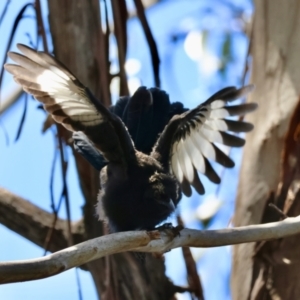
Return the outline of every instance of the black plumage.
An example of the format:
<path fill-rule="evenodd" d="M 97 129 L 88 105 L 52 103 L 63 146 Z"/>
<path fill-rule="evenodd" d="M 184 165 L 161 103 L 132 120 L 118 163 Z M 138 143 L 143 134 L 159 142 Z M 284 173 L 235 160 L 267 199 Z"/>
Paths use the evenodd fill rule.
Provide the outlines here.
<path fill-rule="evenodd" d="M 194 109 L 186 111 L 180 103 L 170 105 L 167 94 L 159 89 L 147 89 L 141 86 L 132 97 L 123 97 L 111 110 L 107 109 L 65 67 L 51 56 L 43 52 L 38 52 L 26 46 L 18 44 L 18 48 L 24 55 L 12 52 L 7 55 L 19 65 L 6 64 L 5 68 L 14 75 L 15 81 L 21 85 L 25 91 L 33 95 L 53 117 L 56 121 L 75 133 L 75 147 L 100 170 L 101 188 L 98 199 L 97 212 L 101 218 L 107 218 L 111 229 L 115 231 L 142 229 L 152 229 L 172 214 L 181 198 L 181 191 L 190 197 L 192 185 L 200 195 L 204 193 L 204 187 L 198 175 L 198 171 L 207 176 L 212 182 L 219 183 L 220 179 L 208 160 L 213 160 L 226 167 L 234 167 L 234 162 L 213 143 L 218 143 L 239 148 L 244 144 L 244 140 L 229 133 L 226 131 L 246 132 L 252 129 L 252 125 L 245 122 L 225 119 L 231 116 L 243 115 L 254 110 L 257 104 L 251 103 L 232 106 L 227 104 L 252 90 L 252 86 L 247 86 L 240 89 L 229 87 L 218 92 Z M 157 113 L 162 111 L 167 113 Z M 157 136 L 162 131 L 161 136 Z M 155 141 L 155 146 L 151 149 Z"/>
<path fill-rule="evenodd" d="M 166 92 L 156 88 L 152 88 L 148 90 L 144 87 L 139 87 L 132 97 L 126 96 L 120 98 L 114 105 L 109 108 L 110 111 L 120 117 L 127 128 L 137 150 L 149 155 L 159 135 L 163 130 L 165 126 L 173 116 L 187 111 L 188 109 L 183 107 L 183 104 L 179 102 L 170 103 L 169 97 Z M 103 167 L 107 165 L 107 162 L 101 154 L 95 147 L 91 141 L 87 138 L 83 132 L 73 132 L 74 149 L 87 159 L 88 162 L 94 166 L 96 170 L 100 171 Z"/>

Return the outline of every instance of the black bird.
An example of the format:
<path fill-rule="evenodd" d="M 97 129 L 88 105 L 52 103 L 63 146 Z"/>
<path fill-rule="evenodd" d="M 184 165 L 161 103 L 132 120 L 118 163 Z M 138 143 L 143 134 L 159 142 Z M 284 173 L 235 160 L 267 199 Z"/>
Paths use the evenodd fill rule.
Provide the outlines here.
<path fill-rule="evenodd" d="M 133 95 L 132 97 L 126 96 L 121 97 L 115 104 L 109 108 L 110 111 L 120 117 L 127 128 L 137 150 L 149 155 L 159 135 L 163 130 L 165 126 L 173 116 L 187 111 L 188 109 L 183 107 L 183 104 L 179 102 L 171 103 L 170 102 L 168 94 L 164 91 L 157 88 L 152 88 L 148 90 L 144 87 L 140 87 Z M 107 163 L 104 158 L 95 147 L 91 141 L 87 138 L 83 132 L 73 132 L 74 149 L 81 154 L 96 170 L 100 171 Z"/>
<path fill-rule="evenodd" d="M 107 218 L 111 231 L 123 231 L 141 229 L 152 229 L 172 214 L 181 198 L 181 190 L 186 196 L 191 196 L 191 185 L 200 194 L 204 194 L 204 188 L 198 176 L 198 172 L 202 173 L 215 183 L 219 183 L 220 179 L 210 164 L 209 160 L 213 160 L 226 167 L 230 168 L 234 166 L 234 162 L 213 143 L 218 143 L 234 147 L 240 147 L 244 145 L 244 139 L 226 132 L 246 132 L 252 129 L 253 125 L 245 122 L 224 119 L 228 117 L 243 115 L 256 109 L 257 105 L 253 103 L 227 106 L 227 103 L 243 96 L 252 90 L 253 86 L 246 86 L 240 89 L 233 87 L 222 89 L 196 108 L 174 116 L 165 127 L 149 155 L 141 152 L 136 149 L 126 127 L 118 116 L 103 106 L 83 84 L 64 66 L 50 55 L 43 52 L 38 52 L 24 45 L 18 44 L 18 48 L 23 54 L 8 52 L 9 57 L 19 65 L 8 64 L 4 65 L 7 71 L 13 74 L 14 80 L 22 86 L 25 91 L 31 94 L 44 105 L 45 110 L 51 114 L 54 120 L 73 132 L 82 131 L 97 151 L 102 154 L 107 164 L 100 172 L 101 188 L 98 199 L 97 212 L 101 218 Z M 144 101 L 146 107 L 152 103 L 154 90 L 141 88 L 134 94 Z"/>

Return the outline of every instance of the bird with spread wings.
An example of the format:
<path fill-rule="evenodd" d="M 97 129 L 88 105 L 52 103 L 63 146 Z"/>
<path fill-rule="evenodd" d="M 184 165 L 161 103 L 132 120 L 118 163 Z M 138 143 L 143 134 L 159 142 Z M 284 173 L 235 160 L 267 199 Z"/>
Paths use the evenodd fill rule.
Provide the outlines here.
<path fill-rule="evenodd" d="M 250 85 L 237 89 L 233 87 L 224 88 L 212 96 L 206 101 L 195 108 L 173 116 L 164 128 L 157 140 L 150 154 L 146 154 L 136 149 L 128 130 L 117 114 L 103 106 L 83 84 L 62 64 L 52 56 L 44 52 L 38 52 L 22 44 L 18 44 L 18 48 L 22 53 L 9 52 L 8 56 L 17 64 L 6 64 L 5 69 L 13 75 L 15 81 L 28 93 L 32 95 L 43 104 L 44 108 L 55 120 L 69 130 L 76 133 L 81 132 L 93 147 L 96 154 L 102 155 L 106 163 L 100 172 L 100 182 L 101 186 L 98 200 L 97 211 L 100 216 L 107 219 L 111 231 L 123 231 L 141 229 L 152 229 L 165 220 L 174 212 L 183 192 L 186 196 L 190 196 L 192 192 L 191 186 L 200 194 L 204 194 L 205 190 L 198 173 L 203 173 L 211 182 L 220 183 L 220 178 L 211 165 L 210 161 L 214 161 L 227 168 L 233 167 L 234 163 L 215 143 L 235 147 L 244 146 L 245 140 L 227 132 L 238 133 L 252 131 L 253 125 L 247 122 L 227 119 L 232 116 L 242 116 L 256 109 L 257 105 L 253 103 L 230 105 L 230 102 L 244 96 L 254 88 Z M 147 89 L 141 86 L 131 98 L 141 99 L 145 105 L 151 105 L 155 93 L 166 93 L 157 89 Z"/>

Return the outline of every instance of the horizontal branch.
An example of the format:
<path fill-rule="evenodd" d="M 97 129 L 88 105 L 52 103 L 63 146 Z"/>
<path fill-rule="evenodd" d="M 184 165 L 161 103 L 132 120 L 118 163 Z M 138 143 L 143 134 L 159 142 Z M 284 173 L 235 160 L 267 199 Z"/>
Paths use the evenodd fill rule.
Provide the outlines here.
<path fill-rule="evenodd" d="M 2 188 L 0 188 L 0 223 L 39 246 L 44 247 L 46 237 L 53 225 L 54 215 L 40 208 L 29 201 Z M 58 218 L 52 234 L 51 242 L 48 249 L 51 253 L 65 248 L 68 246 L 67 237 L 67 223 L 65 220 Z M 83 239 L 80 229 L 79 223 L 74 223 L 72 227 L 73 236 L 73 240 L 77 243 L 81 242 Z"/>
<path fill-rule="evenodd" d="M 293 218 L 288 218 L 279 222 L 218 230 L 201 230 L 184 229 L 175 237 L 170 232 L 170 230 L 154 231 L 150 232 L 144 231 L 123 232 L 108 235 L 93 239 L 41 258 L 19 261 L 4 262 L 0 264 L 0 283 L 5 283 L 25 281 L 44 278 L 54 275 L 104 256 L 127 251 L 156 252 L 164 252 L 171 249 L 184 246 L 195 247 L 213 247 L 275 239 L 284 237 L 300 233 L 300 216 Z"/>

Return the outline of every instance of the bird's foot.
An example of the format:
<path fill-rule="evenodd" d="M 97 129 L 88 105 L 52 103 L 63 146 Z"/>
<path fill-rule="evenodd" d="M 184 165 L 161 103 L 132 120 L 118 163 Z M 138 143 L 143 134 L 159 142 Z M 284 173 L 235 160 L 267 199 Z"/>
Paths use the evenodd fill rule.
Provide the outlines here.
<path fill-rule="evenodd" d="M 175 227 L 171 224 L 173 223 L 164 223 L 164 224 L 155 228 L 157 230 L 162 231 L 166 231 L 171 234 L 172 234 L 174 238 L 178 236 L 180 236 L 180 232 L 183 228 L 182 224 Z"/>

